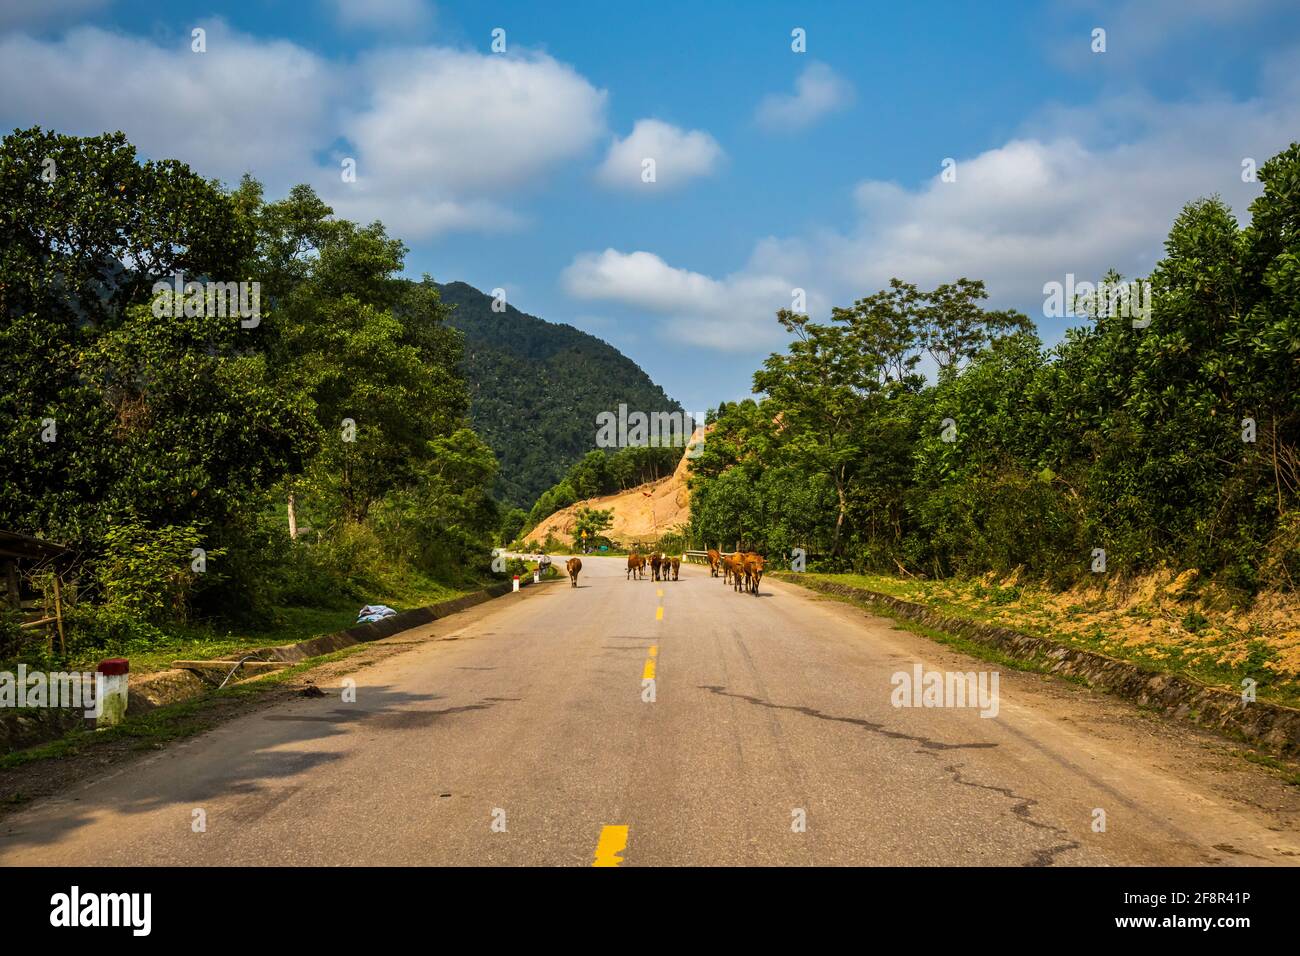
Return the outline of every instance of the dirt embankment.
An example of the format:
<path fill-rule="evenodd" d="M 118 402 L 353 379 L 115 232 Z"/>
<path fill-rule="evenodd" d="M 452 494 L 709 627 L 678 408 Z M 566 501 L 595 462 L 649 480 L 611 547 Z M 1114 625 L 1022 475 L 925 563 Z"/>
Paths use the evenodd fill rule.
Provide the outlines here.
<path fill-rule="evenodd" d="M 589 499 L 559 510 L 544 520 L 525 536 L 529 540 L 544 541 L 549 533 L 570 547 L 573 543 L 574 514 L 579 507 L 613 511 L 613 524 L 606 533 L 608 537 L 623 544 L 653 543 L 663 534 L 690 522 L 690 501 L 686 481 L 688 473 L 689 460 L 684 453 L 671 476 L 614 494 Z M 698 428 L 691 442 L 702 439 L 703 430 Z"/>

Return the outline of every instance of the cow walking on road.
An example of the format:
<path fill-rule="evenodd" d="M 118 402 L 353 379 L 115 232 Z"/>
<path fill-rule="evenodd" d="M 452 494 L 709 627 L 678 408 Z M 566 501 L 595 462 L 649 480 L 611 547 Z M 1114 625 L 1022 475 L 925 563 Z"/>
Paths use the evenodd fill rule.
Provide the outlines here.
<path fill-rule="evenodd" d="M 661 581 L 661 573 L 662 557 L 657 551 L 650 557 L 650 564 L 652 572 L 652 577 L 654 581 Z"/>
<path fill-rule="evenodd" d="M 679 571 L 681 560 L 679 557 L 674 557 L 670 560 L 672 576 L 672 580 L 677 581 L 679 580 Z"/>
<path fill-rule="evenodd" d="M 722 569 L 722 576 L 724 585 L 729 584 L 736 574 L 739 568 L 739 553 L 731 555 L 725 555 L 721 557 L 720 562 Z"/>
<path fill-rule="evenodd" d="M 582 566 L 581 560 L 576 557 L 572 557 L 566 561 L 566 570 L 570 578 L 571 587 L 577 588 L 578 576 Z"/>
<path fill-rule="evenodd" d="M 628 555 L 626 579 L 630 580 L 634 574 L 638 580 L 642 576 L 645 563 L 645 559 L 635 551 Z"/>
<path fill-rule="evenodd" d="M 707 558 L 710 569 L 711 577 L 718 577 L 722 558 L 720 552 L 715 549 L 707 549 Z"/>

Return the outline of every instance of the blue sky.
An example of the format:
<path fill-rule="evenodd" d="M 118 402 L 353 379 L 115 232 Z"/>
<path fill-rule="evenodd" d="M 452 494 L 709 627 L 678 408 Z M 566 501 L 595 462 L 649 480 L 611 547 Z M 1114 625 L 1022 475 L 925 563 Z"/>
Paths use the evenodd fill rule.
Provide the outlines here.
<path fill-rule="evenodd" d="M 407 271 L 504 290 L 511 304 L 552 321 L 570 322 L 619 346 L 692 411 L 748 393 L 751 372 L 783 341 L 772 315 L 802 287 L 815 317 L 873 291 L 895 274 L 924 286 L 966 275 L 987 280 L 994 305 L 1021 307 L 1054 342 L 1070 320 L 1043 318 L 1043 283 L 1098 277 L 1111 266 L 1132 277 L 1151 269 L 1173 216 L 1184 201 L 1217 192 L 1242 216 L 1259 184 L 1241 180 L 1242 162 L 1264 160 L 1300 135 L 1300 8 L 1267 0 L 1153 0 L 1149 2 L 712 4 L 462 3 L 410 0 L 215 3 L 52 0 L 32 4 L 0 3 L 0 121 L 8 127 L 38 124 L 81 135 L 122 128 L 148 157 L 173 156 L 231 183 L 249 169 L 277 196 L 295 182 L 312 182 L 342 215 L 382 220 L 411 246 Z M 357 182 L 344 183 L 338 171 L 344 158 L 357 160 Z M 656 182 L 641 181 L 641 160 L 656 159 Z M 1106 52 L 1092 53 L 1092 30 L 1106 30 Z M 193 28 L 206 30 L 206 52 L 191 50 Z M 806 53 L 790 49 L 795 28 L 806 30 Z M 956 182 L 941 181 L 942 162 L 955 160 Z M 490 49 L 495 28 L 505 30 L 505 53 Z"/>

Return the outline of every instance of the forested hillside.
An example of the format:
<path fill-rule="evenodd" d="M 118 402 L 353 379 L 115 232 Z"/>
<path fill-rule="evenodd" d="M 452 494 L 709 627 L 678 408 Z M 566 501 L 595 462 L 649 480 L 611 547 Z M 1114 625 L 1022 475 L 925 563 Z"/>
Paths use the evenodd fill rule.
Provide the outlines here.
<path fill-rule="evenodd" d="M 447 322 L 464 333 L 464 372 L 470 388 L 470 421 L 496 454 L 500 468 L 495 488 L 499 499 L 511 505 L 527 507 L 564 476 L 568 468 L 594 447 L 596 415 L 625 403 L 631 408 L 648 411 L 673 411 L 681 409 L 634 362 L 600 339 L 567 325 L 548 322 L 507 305 L 503 312 L 492 312 L 493 298 L 460 281 L 438 286 L 443 303 L 455 307 Z"/>
<path fill-rule="evenodd" d="M 813 566 L 935 577 L 1017 570 L 1060 584 L 1102 574 L 1125 576 L 1163 566 L 1196 569 L 1235 589 L 1295 589 L 1300 578 L 1300 148 L 1295 144 L 1259 169 L 1263 189 L 1244 228 L 1218 198 L 1191 202 L 1171 226 L 1163 257 L 1150 277 L 1153 307 L 1147 324 L 1094 307 L 1092 321 L 1046 350 L 1024 315 L 983 310 L 983 283 L 961 280 L 931 291 L 899 281 L 818 323 L 786 311 L 778 316 L 794 339 L 787 351 L 771 355 L 753 378 L 758 399 L 723 406 L 692 476 L 693 535 L 698 545 L 736 542 L 775 555 L 804 547 Z M 939 370 L 933 381 L 917 373 L 923 355 Z"/>

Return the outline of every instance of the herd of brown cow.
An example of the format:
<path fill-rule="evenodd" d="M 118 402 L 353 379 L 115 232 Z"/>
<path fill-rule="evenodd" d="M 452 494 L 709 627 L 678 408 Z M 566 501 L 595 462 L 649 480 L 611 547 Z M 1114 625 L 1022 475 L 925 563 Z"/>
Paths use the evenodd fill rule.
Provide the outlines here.
<path fill-rule="evenodd" d="M 650 567 L 654 581 L 679 580 L 680 557 L 671 557 L 662 553 L 654 553 L 647 558 L 634 551 L 628 555 L 626 578 L 630 581 L 635 575 L 635 579 L 642 579 L 646 568 Z"/>
<path fill-rule="evenodd" d="M 737 552 L 725 555 L 711 548 L 707 553 L 711 576 L 717 577 L 720 569 L 725 583 L 732 583 L 734 591 L 744 591 L 757 595 L 764 568 L 765 558 L 757 552 Z M 626 577 L 629 580 L 642 578 L 648 565 L 655 581 L 679 580 L 680 558 L 654 553 L 648 558 L 634 551 L 628 555 Z"/>
<path fill-rule="evenodd" d="M 725 555 L 714 549 L 708 549 L 707 555 L 711 576 L 717 577 L 721 569 L 724 584 L 731 583 L 734 591 L 746 591 L 755 595 L 759 594 L 759 587 L 764 569 L 764 557 L 756 552 L 745 552 L 739 551 Z"/>
<path fill-rule="evenodd" d="M 725 583 L 732 583 L 734 591 L 746 591 L 757 595 L 764 568 L 764 557 L 756 552 L 737 552 L 725 555 L 714 549 L 708 549 L 707 556 L 712 577 L 717 577 L 720 569 Z M 634 551 L 628 555 L 626 579 L 642 579 L 648 565 L 655 581 L 679 580 L 680 558 L 656 552 L 647 558 Z M 573 556 L 566 563 L 566 568 L 572 587 L 577 587 L 578 576 L 582 566 L 581 560 Z"/>

